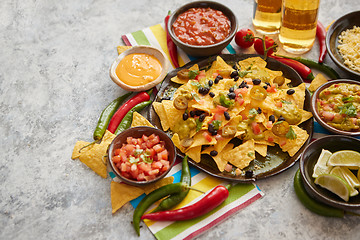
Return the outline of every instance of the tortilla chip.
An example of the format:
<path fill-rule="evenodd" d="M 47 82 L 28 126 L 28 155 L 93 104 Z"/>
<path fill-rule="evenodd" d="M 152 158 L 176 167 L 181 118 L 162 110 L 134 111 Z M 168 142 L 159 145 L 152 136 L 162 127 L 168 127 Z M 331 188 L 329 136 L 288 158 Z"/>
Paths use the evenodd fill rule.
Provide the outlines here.
<path fill-rule="evenodd" d="M 104 162 L 103 158 L 106 154 L 107 149 L 108 145 L 106 146 L 107 145 L 94 144 L 90 149 L 83 153 L 79 156 L 79 160 L 85 164 L 90 168 L 96 173 L 102 177 L 107 179 L 107 168 Z"/>
<path fill-rule="evenodd" d="M 210 153 L 211 151 L 215 150 L 214 146 L 212 146 L 208 148 L 201 153 L 205 154 L 209 154 L 213 159 L 215 163 L 216 163 L 219 170 L 219 171 L 223 172 L 225 170 L 225 166 L 226 166 L 228 162 L 227 161 L 223 159 L 223 154 L 229 151 L 233 148 L 234 145 L 231 143 L 229 143 L 223 148 L 221 152 L 218 152 L 218 155 L 214 156 L 211 156 Z"/>
<path fill-rule="evenodd" d="M 225 161 L 229 162 L 240 169 L 242 169 L 248 166 L 253 159 L 255 159 L 255 147 L 254 140 L 252 139 L 250 140 L 249 140 L 229 151 L 224 153 L 222 156 L 223 161 Z"/>
<path fill-rule="evenodd" d="M 182 116 L 185 111 L 186 110 L 179 110 L 174 107 L 173 101 L 169 100 L 163 100 L 162 103 L 165 113 L 167 117 L 168 125 L 169 123 L 169 128 L 172 130 L 177 122 L 182 119 Z"/>
<path fill-rule="evenodd" d="M 107 130 L 106 130 L 101 141 L 100 145 L 107 150 L 108 145 L 110 145 L 113 140 L 116 136 L 116 135 Z"/>
<path fill-rule="evenodd" d="M 189 81 L 185 79 L 181 79 L 176 76 L 172 78 L 171 77 L 171 81 L 179 84 L 185 84 Z M 190 72 L 192 70 L 199 71 L 199 69 L 198 64 L 194 64 L 193 66 L 189 68 Z"/>
<path fill-rule="evenodd" d="M 299 109 L 299 110 L 301 113 L 302 118 L 301 120 L 297 125 L 301 124 L 301 123 L 306 121 L 312 117 L 313 116 L 312 113 L 302 109 Z"/>
<path fill-rule="evenodd" d="M 288 152 L 291 157 L 295 155 L 303 145 L 305 143 L 309 136 L 306 131 L 295 125 L 292 125 L 292 127 L 296 135 L 296 139 L 286 139 L 286 144 L 285 144 L 279 147 L 285 152 Z"/>
<path fill-rule="evenodd" d="M 122 183 L 112 181 L 111 184 L 111 198 L 112 212 L 113 214 L 128 202 L 140 196 L 144 193 L 144 190 L 138 187 Z"/>
<path fill-rule="evenodd" d="M 185 153 L 187 148 L 183 147 L 181 144 L 181 142 L 178 134 L 176 133 L 172 136 L 172 140 L 175 146 L 183 153 Z"/>
<path fill-rule="evenodd" d="M 117 50 L 119 55 L 123 52 L 133 47 L 131 46 L 117 46 Z"/>
<path fill-rule="evenodd" d="M 189 148 L 186 152 L 186 156 L 187 155 L 193 160 L 198 163 L 201 161 L 201 147 L 203 146 L 195 146 L 197 147 L 193 147 Z"/>
<path fill-rule="evenodd" d="M 328 80 L 320 73 L 315 76 L 315 77 L 312 81 L 309 87 L 308 88 L 309 91 L 313 92 L 319 87 L 323 84 L 328 82 Z"/>
<path fill-rule="evenodd" d="M 229 78 L 230 74 L 235 70 L 230 66 L 219 56 L 217 56 L 216 60 L 213 62 L 209 70 L 207 71 L 206 72 L 206 76 L 207 78 L 211 78 L 213 75 L 213 73 L 217 73 L 221 75 L 224 78 Z"/>
<path fill-rule="evenodd" d="M 211 136 L 212 140 L 209 142 L 203 135 L 204 132 L 208 130 L 201 130 L 195 134 L 193 138 L 194 140 L 193 144 L 189 147 L 191 148 L 198 147 L 196 146 L 208 145 L 212 145 L 216 144 L 217 141 L 216 141 L 215 137 Z"/>
<path fill-rule="evenodd" d="M 145 194 L 148 194 L 157 189 L 163 186 L 173 183 L 175 177 L 171 176 L 169 177 L 168 177 L 160 179 L 160 180 L 148 185 L 146 185 L 143 187 L 141 187 Z"/>
<path fill-rule="evenodd" d="M 131 127 L 141 126 L 145 126 L 154 127 L 148 120 L 139 113 L 135 111 L 133 114 L 133 118 L 132 122 Z"/>
<path fill-rule="evenodd" d="M 253 58 L 248 58 L 241 61 L 239 61 L 239 65 L 241 69 L 242 72 L 250 67 L 256 66 L 260 68 L 265 68 L 267 64 L 262 58 L 258 57 L 251 57 Z"/>
<path fill-rule="evenodd" d="M 155 111 L 159 117 L 160 119 L 161 125 L 163 129 L 163 131 L 167 131 L 169 129 L 169 125 L 168 121 L 163 104 L 159 102 L 153 102 L 153 106 Z"/>
<path fill-rule="evenodd" d="M 89 144 L 90 144 L 90 142 L 82 141 L 77 141 L 73 149 L 73 152 L 71 157 L 72 159 L 76 159 L 80 157 L 79 156 L 83 153 L 78 151 L 80 150 L 80 149 L 85 146 Z M 86 148 L 84 148 L 83 151 L 86 151 Z"/>
<path fill-rule="evenodd" d="M 291 95 L 288 95 L 287 92 L 288 89 L 281 90 L 281 92 L 279 96 L 280 97 L 284 100 L 289 101 L 295 104 L 299 109 L 303 109 L 304 105 L 305 95 L 305 91 L 306 87 L 304 82 L 296 87 L 292 88 L 288 88 L 295 90 L 295 93 Z"/>
<path fill-rule="evenodd" d="M 261 156 L 266 157 L 267 153 L 267 147 L 268 145 L 263 144 L 259 144 L 255 143 L 255 151 L 259 153 Z"/>

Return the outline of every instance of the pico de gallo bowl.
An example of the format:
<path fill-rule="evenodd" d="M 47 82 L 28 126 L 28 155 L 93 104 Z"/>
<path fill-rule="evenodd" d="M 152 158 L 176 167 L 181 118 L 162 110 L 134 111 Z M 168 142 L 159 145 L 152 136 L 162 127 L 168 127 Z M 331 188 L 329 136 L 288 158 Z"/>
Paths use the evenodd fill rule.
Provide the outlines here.
<path fill-rule="evenodd" d="M 311 106 L 313 114 L 319 124 L 331 132 L 338 134 L 356 136 L 360 136 L 360 84 L 358 81 L 342 79 L 327 82 L 318 88 L 314 93 L 311 100 L 312 106 Z"/>
<path fill-rule="evenodd" d="M 110 145 L 108 151 L 108 157 L 110 165 L 114 173 L 123 181 L 129 184 L 136 185 L 142 185 L 154 182 L 164 177 L 169 172 L 175 161 L 176 157 L 176 151 L 173 143 L 166 133 L 158 129 L 144 126 L 131 128 L 119 134 L 116 137 Z"/>

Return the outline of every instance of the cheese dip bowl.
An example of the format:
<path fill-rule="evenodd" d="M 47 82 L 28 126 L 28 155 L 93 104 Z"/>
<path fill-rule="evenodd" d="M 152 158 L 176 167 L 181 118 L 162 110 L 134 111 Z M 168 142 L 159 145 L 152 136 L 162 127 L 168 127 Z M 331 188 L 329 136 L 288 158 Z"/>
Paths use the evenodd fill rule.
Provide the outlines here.
<path fill-rule="evenodd" d="M 154 47 L 148 46 L 135 46 L 120 54 L 110 67 L 110 77 L 116 84 L 125 90 L 137 92 L 147 90 L 157 85 L 163 80 L 167 73 L 169 62 L 162 51 Z"/>

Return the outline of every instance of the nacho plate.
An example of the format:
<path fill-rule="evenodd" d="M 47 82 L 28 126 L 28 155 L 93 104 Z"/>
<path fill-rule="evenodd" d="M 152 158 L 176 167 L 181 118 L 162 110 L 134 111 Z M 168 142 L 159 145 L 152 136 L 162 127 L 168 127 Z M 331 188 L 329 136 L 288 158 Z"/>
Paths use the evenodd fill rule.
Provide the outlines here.
<path fill-rule="evenodd" d="M 291 157 L 277 145 L 268 148 L 266 157 L 261 156 L 257 151 L 254 159 L 244 171 L 252 170 L 253 174 L 251 177 L 247 177 L 243 174 L 237 176 L 233 174 L 225 172 L 220 172 L 214 160 L 208 155 L 202 153 L 200 161 L 191 159 L 189 160 L 190 164 L 211 175 L 219 178 L 237 182 L 247 182 L 272 176 L 285 170 L 292 166 L 299 159 L 300 155 L 306 146 L 311 140 L 313 132 L 313 120 L 312 118 L 300 124 L 299 127 L 305 130 L 309 136 L 300 149 Z M 201 59 L 193 61 L 169 73 L 164 80 L 154 101 L 159 103 L 167 97 L 171 99 L 173 94 L 180 85 L 171 81 L 172 77 L 176 76 L 177 72 L 185 68 L 189 68 L 195 64 L 198 64 L 200 70 L 207 69 L 211 66 L 212 62 L 216 60 L 217 56 L 213 56 L 206 59 Z M 301 77 L 291 68 L 273 59 L 268 59 L 266 68 L 276 71 L 282 71 L 285 78 L 291 79 L 291 85 L 295 87 L 303 83 Z M 259 57 L 259 55 L 252 54 L 242 55 L 223 54 L 219 56 L 227 63 L 231 66 L 237 62 L 252 57 Z M 159 118 L 153 107 L 149 111 L 149 121 L 155 126 L 162 129 L 162 126 Z M 304 110 L 310 111 L 310 94 L 307 89 L 305 92 Z M 178 154 L 183 157 L 185 155 L 178 151 Z"/>

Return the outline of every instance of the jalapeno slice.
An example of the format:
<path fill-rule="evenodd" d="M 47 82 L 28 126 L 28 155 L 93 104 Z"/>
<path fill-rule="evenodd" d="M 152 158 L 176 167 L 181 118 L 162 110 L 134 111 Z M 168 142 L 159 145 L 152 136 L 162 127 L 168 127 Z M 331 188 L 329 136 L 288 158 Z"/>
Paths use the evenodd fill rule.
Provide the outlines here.
<path fill-rule="evenodd" d="M 286 135 L 288 132 L 290 128 L 290 125 L 285 121 L 279 121 L 275 123 L 272 128 L 272 133 L 277 136 L 282 137 L 286 136 Z"/>
<path fill-rule="evenodd" d="M 285 82 L 285 78 L 282 76 L 277 76 L 273 81 L 273 83 L 277 84 L 278 86 L 282 86 Z"/>
<path fill-rule="evenodd" d="M 193 143 L 194 141 L 194 139 L 192 138 L 185 138 L 181 140 L 181 145 L 186 148 L 190 147 Z"/>
<path fill-rule="evenodd" d="M 189 80 L 189 74 L 190 70 L 188 69 L 183 69 L 178 72 L 177 73 L 177 77 L 180 79 L 185 80 Z"/>
<path fill-rule="evenodd" d="M 176 109 L 181 110 L 185 110 L 188 106 L 188 101 L 186 97 L 181 95 L 179 96 L 178 96 L 174 99 L 173 104 Z"/>
<path fill-rule="evenodd" d="M 250 97 L 255 100 L 261 101 L 264 100 L 267 96 L 267 91 L 262 87 L 258 85 L 255 85 L 250 91 Z"/>
<path fill-rule="evenodd" d="M 236 133 L 237 129 L 235 125 L 226 125 L 228 126 L 224 126 L 222 129 L 222 134 L 221 134 L 222 136 L 227 138 L 230 137 L 234 137 Z"/>

